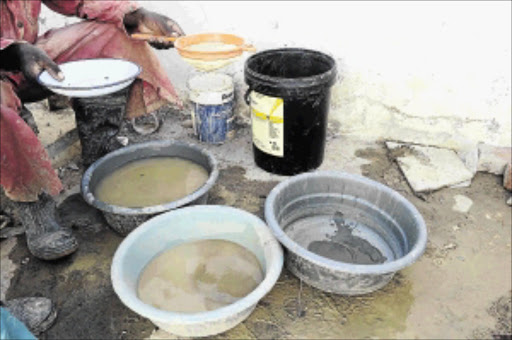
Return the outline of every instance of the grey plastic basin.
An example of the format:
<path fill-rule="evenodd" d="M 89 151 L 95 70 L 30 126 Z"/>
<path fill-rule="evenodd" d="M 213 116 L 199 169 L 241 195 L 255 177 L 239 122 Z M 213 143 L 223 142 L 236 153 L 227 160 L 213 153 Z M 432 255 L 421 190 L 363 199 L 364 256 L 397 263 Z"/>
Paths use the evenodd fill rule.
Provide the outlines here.
<path fill-rule="evenodd" d="M 192 144 L 170 140 L 164 141 L 153 141 L 130 145 L 110 153 L 99 159 L 88 168 L 82 177 L 81 189 L 84 200 L 89 204 L 102 211 L 108 224 L 117 232 L 125 236 L 139 225 L 155 215 L 185 206 L 199 204 L 207 204 L 208 192 L 214 185 L 218 177 L 218 171 L 217 162 L 211 153 Z M 209 173 L 209 177 L 202 187 L 191 194 L 178 200 L 159 205 L 140 208 L 132 208 L 113 205 L 98 200 L 94 194 L 97 186 L 104 177 L 123 165 L 136 160 L 146 159 L 153 157 L 177 157 L 192 161 L 206 169 Z"/>
<path fill-rule="evenodd" d="M 295 176 L 279 184 L 272 190 L 265 203 L 265 215 L 267 223 L 277 238 L 287 250 L 286 265 L 291 272 L 308 284 L 324 291 L 347 295 L 356 295 L 369 293 L 382 287 L 388 283 L 396 272 L 414 263 L 423 254 L 427 240 L 427 232 L 424 220 L 415 207 L 401 195 L 384 185 L 364 177 L 340 172 L 326 172 L 322 171 Z M 355 236 L 379 251 L 381 261 L 365 264 L 326 257 L 309 250 L 314 242 L 331 246 L 340 240 L 339 234 L 348 232 L 340 229 L 337 218 L 342 215 L 351 236 Z M 338 248 L 339 242 L 333 246 Z"/>

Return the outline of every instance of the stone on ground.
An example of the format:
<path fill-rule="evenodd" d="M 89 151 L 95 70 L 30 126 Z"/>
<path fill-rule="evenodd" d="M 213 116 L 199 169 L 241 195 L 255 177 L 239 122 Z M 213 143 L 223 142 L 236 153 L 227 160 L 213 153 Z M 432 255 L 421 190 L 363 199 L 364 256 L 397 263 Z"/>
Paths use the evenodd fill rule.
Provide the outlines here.
<path fill-rule="evenodd" d="M 394 157 L 412 189 L 417 193 L 434 191 L 446 187 L 464 183 L 470 181 L 474 174 L 468 169 L 453 150 L 427 146 L 410 145 L 392 142 L 386 142 L 386 146 L 391 152 L 392 157 Z"/>
<path fill-rule="evenodd" d="M 463 213 L 467 213 L 470 209 L 473 204 L 472 200 L 466 196 L 462 195 L 455 195 L 454 197 L 455 203 L 452 208 L 452 210 Z"/>
<path fill-rule="evenodd" d="M 510 191 L 512 191 L 512 163 L 509 162 L 506 166 L 505 170 L 503 174 L 503 184 L 504 188 Z"/>
<path fill-rule="evenodd" d="M 498 175 L 502 175 L 504 171 L 506 165 L 511 162 L 512 156 L 512 148 L 508 147 L 499 147 L 482 144 L 481 143 L 478 147 L 479 152 L 478 171 L 487 172 Z"/>

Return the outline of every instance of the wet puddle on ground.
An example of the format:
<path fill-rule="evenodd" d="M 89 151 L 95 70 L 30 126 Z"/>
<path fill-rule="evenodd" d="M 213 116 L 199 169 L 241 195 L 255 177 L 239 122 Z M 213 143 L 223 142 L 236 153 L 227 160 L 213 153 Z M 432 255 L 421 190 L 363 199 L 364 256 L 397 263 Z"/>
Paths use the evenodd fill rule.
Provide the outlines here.
<path fill-rule="evenodd" d="M 374 293 L 362 296 L 353 297 L 324 293 L 301 282 L 286 270 L 271 293 L 264 298 L 257 307 L 252 316 L 243 323 L 247 331 L 245 337 L 282 338 L 316 338 L 345 339 L 378 337 L 383 338 L 394 338 L 396 334 L 405 330 L 407 317 L 414 300 L 411 290 L 411 282 L 400 273 L 384 288 Z M 221 336 L 231 338 L 229 332 Z"/>

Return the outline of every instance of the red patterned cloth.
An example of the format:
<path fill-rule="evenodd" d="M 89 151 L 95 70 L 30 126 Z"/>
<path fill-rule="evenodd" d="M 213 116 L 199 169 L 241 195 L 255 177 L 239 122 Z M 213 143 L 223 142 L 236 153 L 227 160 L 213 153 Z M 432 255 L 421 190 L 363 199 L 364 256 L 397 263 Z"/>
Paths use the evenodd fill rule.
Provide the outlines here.
<path fill-rule="evenodd" d="M 121 58 L 135 62 L 142 67 L 142 73 L 132 87 L 127 107 L 127 118 L 132 118 L 154 111 L 167 104 L 173 103 L 181 107 L 181 103 L 165 71 L 147 43 L 131 39 L 126 33 L 122 22 L 125 14 L 138 8 L 138 4 L 128 1 L 42 0 L 42 2 L 53 10 L 64 15 L 82 17 L 85 21 L 58 29 L 51 30 L 38 37 L 38 18 L 41 8 L 41 1 L 33 0 L 20 1 L 8 0 L 0 0 L 0 17 L 1 21 L 0 40 L 0 50 L 17 41 L 26 41 L 42 49 L 58 64 L 69 61 L 93 58 Z M 17 201 L 36 201 L 39 193 L 43 191 L 53 195 L 58 194 L 62 187 L 60 180 L 52 168 L 48 155 L 36 136 L 28 126 L 19 116 L 21 104 L 17 94 L 28 84 L 21 73 L 4 72 L 0 69 L 1 100 L 0 115 L 0 183 L 8 197 Z"/>

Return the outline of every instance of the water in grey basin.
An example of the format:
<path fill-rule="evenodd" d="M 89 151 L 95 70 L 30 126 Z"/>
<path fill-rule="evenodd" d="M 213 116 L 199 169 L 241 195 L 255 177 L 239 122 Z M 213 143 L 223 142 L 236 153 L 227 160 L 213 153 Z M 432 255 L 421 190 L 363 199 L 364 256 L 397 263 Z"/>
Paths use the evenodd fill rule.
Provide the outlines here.
<path fill-rule="evenodd" d="M 317 209 L 309 209 L 309 214 L 304 211 L 289 222 L 284 229 L 286 234 L 301 246 L 316 254 L 336 261 L 353 264 L 378 264 L 391 261 L 402 256 L 398 239 L 390 231 L 395 230 L 393 222 L 385 216 L 380 214 L 378 210 L 369 209 L 356 203 L 338 206 L 322 207 L 318 206 Z"/>

